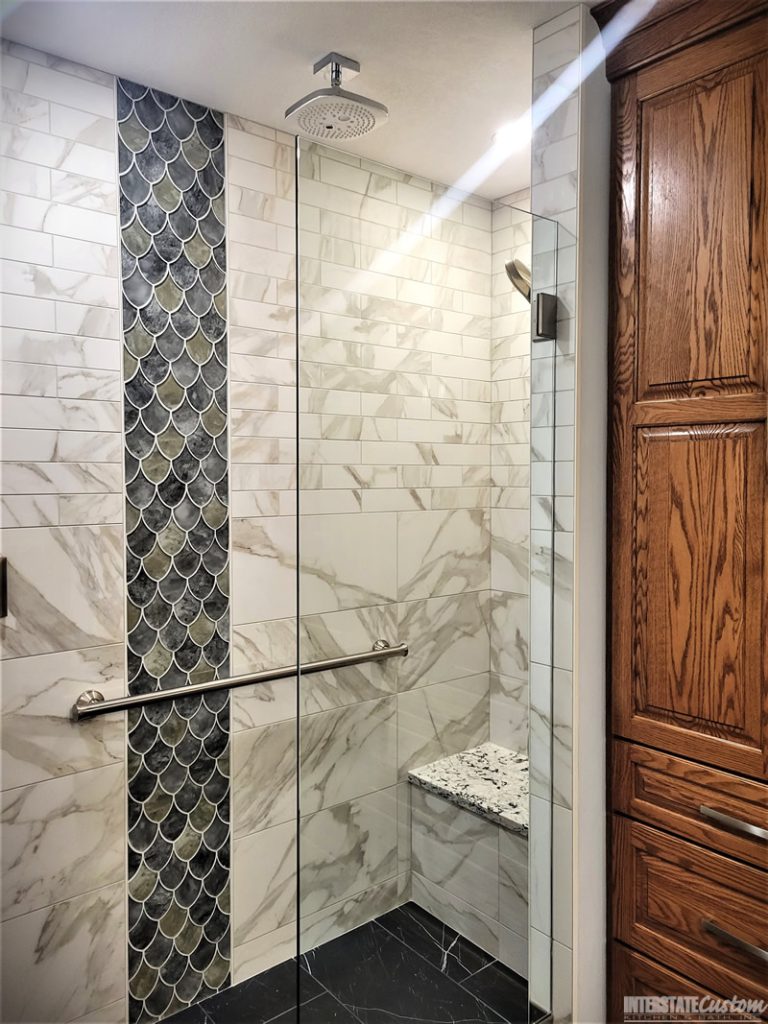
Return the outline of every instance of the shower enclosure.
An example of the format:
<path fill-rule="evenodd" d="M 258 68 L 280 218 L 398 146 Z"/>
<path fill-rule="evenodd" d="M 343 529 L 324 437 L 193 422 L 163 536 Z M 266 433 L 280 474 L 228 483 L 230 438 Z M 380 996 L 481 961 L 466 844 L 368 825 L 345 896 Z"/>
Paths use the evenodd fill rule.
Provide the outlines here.
<path fill-rule="evenodd" d="M 557 296 L 558 227 L 526 211 L 524 192 L 494 202 L 320 145 L 277 135 L 269 150 L 280 194 L 269 198 L 239 184 L 247 172 L 235 162 L 263 153 L 259 126 L 233 120 L 227 136 L 233 179 L 226 195 L 232 233 L 209 279 L 221 289 L 227 266 L 230 355 L 227 397 L 231 483 L 231 657 L 219 675 L 201 663 L 192 694 L 168 699 L 175 674 L 97 709 L 102 694 L 88 691 L 78 703 L 83 718 L 130 706 L 129 987 L 131 1022 L 178 1016 L 178 1023 L 295 1020 L 378 1024 L 403 1018 L 527 1023 L 546 1019 L 552 1010 L 553 611 L 559 594 L 552 530 L 568 507 L 556 508 L 557 341 L 536 336 L 532 313 L 539 295 Z M 276 248 L 267 251 L 244 221 L 256 211 Z M 170 812 L 166 786 L 175 788 L 183 811 Z M 226 505 L 217 498 L 215 513 L 226 537 Z M 210 369 L 224 385 L 226 353 Z M 164 653 L 144 642 L 150 665 Z"/>

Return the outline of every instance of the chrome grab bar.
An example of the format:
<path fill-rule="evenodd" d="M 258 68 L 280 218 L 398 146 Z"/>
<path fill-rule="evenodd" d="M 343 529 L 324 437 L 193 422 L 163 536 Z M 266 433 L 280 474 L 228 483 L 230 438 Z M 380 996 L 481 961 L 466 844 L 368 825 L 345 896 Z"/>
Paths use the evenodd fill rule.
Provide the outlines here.
<path fill-rule="evenodd" d="M 378 639 L 370 651 L 310 662 L 303 666 L 291 665 L 250 674 L 198 683 L 166 690 L 153 691 L 146 694 L 132 695 L 106 700 L 101 692 L 91 689 L 82 693 L 72 707 L 70 717 L 75 722 L 109 713 L 143 706 L 148 704 L 249 685 L 269 682 L 294 676 L 318 673 L 396 657 L 405 657 L 408 653 L 408 645 L 403 643 L 393 646 L 386 640 Z"/>
<path fill-rule="evenodd" d="M 728 829 L 756 838 L 768 841 L 768 830 L 749 822 L 747 822 L 704 805 L 699 805 L 699 811 L 700 815 Z"/>
<path fill-rule="evenodd" d="M 710 920 L 703 920 L 702 925 L 705 930 L 719 940 L 748 955 L 764 963 L 768 964 L 768 950 L 762 948 L 754 945 L 739 937 L 723 929 Z"/>

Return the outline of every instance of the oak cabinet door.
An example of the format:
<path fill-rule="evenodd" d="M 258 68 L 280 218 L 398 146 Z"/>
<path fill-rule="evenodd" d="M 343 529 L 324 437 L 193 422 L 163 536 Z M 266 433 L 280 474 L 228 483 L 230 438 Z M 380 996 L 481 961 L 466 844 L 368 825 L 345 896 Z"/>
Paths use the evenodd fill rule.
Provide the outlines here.
<path fill-rule="evenodd" d="M 768 35 L 751 23 L 720 38 L 667 57 L 617 85 L 617 190 L 622 199 L 615 273 L 617 284 L 613 371 L 613 544 L 612 702 L 613 734 L 762 780 L 768 768 L 768 495 L 766 491 L 766 365 L 768 361 L 768 189 L 766 182 L 768 99 Z"/>

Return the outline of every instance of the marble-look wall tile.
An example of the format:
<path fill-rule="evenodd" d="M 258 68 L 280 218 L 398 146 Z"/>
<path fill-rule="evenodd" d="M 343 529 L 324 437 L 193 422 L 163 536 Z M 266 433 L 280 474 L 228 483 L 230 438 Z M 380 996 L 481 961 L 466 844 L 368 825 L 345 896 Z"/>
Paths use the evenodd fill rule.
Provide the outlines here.
<path fill-rule="evenodd" d="M 126 887 L 120 882 L 4 922 L 2 926 L 2 1016 L 7 1021 L 51 1022 L 70 1021 L 122 999 L 125 991 L 126 981 L 124 950 L 126 941 L 124 904 Z"/>
<path fill-rule="evenodd" d="M 398 549 L 397 518 L 393 512 L 367 515 L 345 515 L 306 517 L 301 521 L 301 546 L 299 592 L 300 608 L 302 615 L 382 603 L 397 600 L 396 574 L 397 570 L 396 553 Z"/>
<path fill-rule="evenodd" d="M 518 260 L 531 269 L 535 280 L 541 287 L 541 269 L 532 257 L 533 219 L 530 214 L 530 194 L 527 189 L 495 201 L 492 213 L 494 269 L 492 278 L 491 373 L 493 384 L 491 464 L 491 600 L 491 735 L 494 741 L 514 749 L 526 749 L 528 737 L 527 683 L 530 636 L 528 595 L 529 587 L 531 444 L 529 392 L 531 354 L 530 306 L 514 288 L 503 268 L 508 260 Z"/>
<path fill-rule="evenodd" d="M 486 591 L 479 591 L 423 600 L 411 601 L 398 605 L 398 641 L 409 645 L 409 655 L 399 666 L 398 684 L 400 691 L 467 676 L 480 675 L 489 670 L 489 604 Z"/>
<path fill-rule="evenodd" d="M 273 932 L 294 921 L 296 917 L 296 821 L 289 821 L 251 834 L 235 840 L 232 878 L 233 906 L 233 944 L 237 946 Z"/>
<path fill-rule="evenodd" d="M 526 680 L 528 674 L 529 662 L 528 640 L 529 632 L 529 602 L 526 594 L 492 590 L 490 596 L 490 634 L 491 668 L 499 674 Z"/>
<path fill-rule="evenodd" d="M 400 874 L 380 884 L 304 917 L 301 923 L 300 950 L 307 953 L 328 941 L 386 913 L 407 899 L 408 875 Z M 312 956 L 307 956 L 305 963 L 311 972 Z"/>
<path fill-rule="evenodd" d="M 552 825 L 553 847 L 552 934 L 555 941 L 570 946 L 573 928 L 573 856 L 571 837 L 573 830 L 572 811 L 554 804 Z"/>
<path fill-rule="evenodd" d="M 232 593 L 232 614 L 235 625 L 289 617 L 296 614 L 296 518 L 291 516 L 233 519 L 232 526 L 233 564 Z"/>
<path fill-rule="evenodd" d="M 582 91 L 579 87 L 535 133 L 532 142 L 532 209 L 557 221 L 558 285 L 558 342 L 545 353 L 536 387 L 542 394 L 536 410 L 548 427 L 555 427 L 554 472 L 550 462 L 543 463 L 538 485 L 550 487 L 554 475 L 555 523 L 554 542 L 542 543 L 543 533 L 533 539 L 531 614 L 540 629 L 531 638 L 531 658 L 538 663 L 536 683 L 531 679 L 532 731 L 536 737 L 531 753 L 532 786 L 546 798 L 543 805 L 560 815 L 553 873 L 557 895 L 558 951 L 552 951 L 554 989 L 551 993 L 545 979 L 535 979 L 552 1008 L 555 1020 L 569 1020 L 571 1012 L 570 923 L 570 893 L 564 889 L 566 871 L 570 882 L 571 832 L 568 808 L 571 799 L 573 603 L 573 527 L 574 461 L 573 413 L 574 359 L 578 342 L 576 335 L 575 243 L 578 230 L 580 180 L 578 136 Z M 534 96 L 553 88 L 564 67 L 578 59 L 582 47 L 585 19 L 578 6 L 534 30 Z M 548 870 L 547 850 L 540 848 L 541 862 L 532 861 L 532 918 L 536 915 L 537 940 L 549 962 L 552 931 L 545 881 L 538 878 Z M 552 238 L 533 237 L 537 252 L 552 246 Z M 538 524 L 552 530 L 552 508 Z M 549 393 L 555 383 L 557 388 L 554 404 Z"/>
<path fill-rule="evenodd" d="M 404 601 L 487 589 L 489 584 L 490 517 L 485 509 L 451 511 L 398 513 L 398 599 Z"/>
<path fill-rule="evenodd" d="M 564 808 L 572 808 L 573 774 L 573 673 L 555 668 L 553 672 L 553 723 L 552 738 L 553 760 L 552 770 L 553 780 L 553 802 Z"/>
<path fill-rule="evenodd" d="M 296 617 L 238 625 L 233 628 L 232 670 L 236 676 L 297 663 L 297 628 Z M 235 731 L 296 718 L 297 711 L 297 682 L 295 678 L 286 678 L 274 682 L 239 688 L 231 692 L 232 726 Z"/>
<path fill-rule="evenodd" d="M 483 914 L 468 903 L 413 871 L 411 897 L 414 902 L 487 952 L 496 959 L 499 955 L 500 927 L 498 920 Z"/>
<path fill-rule="evenodd" d="M 497 825 L 451 804 L 447 801 L 412 787 L 411 799 L 412 857 L 412 870 L 471 905 L 483 914 L 499 920 L 499 829 Z"/>
<path fill-rule="evenodd" d="M 8 562 L 9 616 L 0 623 L 0 649 L 3 659 L 100 646 L 122 640 L 123 609 L 121 593 L 122 563 L 122 530 L 115 526 L 38 529 L 10 529 L 4 531 L 3 546 Z"/>
<path fill-rule="evenodd" d="M 69 720 L 68 711 L 84 689 L 99 689 L 108 700 L 120 696 L 124 687 L 124 650 L 121 644 L 7 661 L 3 667 L 2 706 L 2 782 L 8 789 L 87 770 L 122 763 L 125 753 L 125 721 L 122 715 L 105 716 L 86 723 L 74 724 Z"/>
<path fill-rule="evenodd" d="M 491 672 L 490 679 L 490 740 L 498 745 L 521 752 L 530 752 L 530 708 L 529 683 L 523 680 Z"/>
<path fill-rule="evenodd" d="M 489 705 L 490 697 L 488 673 L 449 682 L 433 684 L 398 694 L 398 755 L 400 778 L 405 778 L 409 768 L 426 764 L 445 756 L 477 745 L 489 739 Z"/>
<path fill-rule="evenodd" d="M 106 1006 L 88 1013 L 75 1019 L 71 1024 L 124 1024 L 127 1018 L 127 1001 L 123 998 Z"/>
<path fill-rule="evenodd" d="M 235 838 L 296 818 L 296 720 L 289 719 L 258 728 L 236 731 L 233 741 L 232 828 Z"/>
<path fill-rule="evenodd" d="M 499 950 L 498 959 L 521 977 L 528 979 L 529 975 L 529 940 L 527 934 L 522 934 L 501 924 L 499 935 Z"/>
<path fill-rule="evenodd" d="M 531 927 L 528 932 L 529 938 L 529 998 L 540 1007 L 551 1006 L 553 942 L 551 936 Z"/>
<path fill-rule="evenodd" d="M 312 813 L 361 795 L 393 786 L 397 781 L 397 698 L 391 697 L 302 716 L 300 723 L 301 804 L 302 814 Z"/>
<path fill-rule="evenodd" d="M 491 511 L 491 586 L 495 590 L 519 594 L 528 594 L 530 569 L 529 564 L 530 526 L 528 510 L 504 509 L 498 508 Z"/>
<path fill-rule="evenodd" d="M 0 823 L 3 833 L 2 860 L 3 882 L 3 920 L 16 917 L 94 889 L 102 888 L 120 880 L 124 869 L 124 845 L 125 823 L 124 796 L 125 776 L 124 767 L 121 763 L 5 791 L 0 799 Z"/>
<path fill-rule="evenodd" d="M 303 819 L 301 826 L 300 896 L 303 916 L 316 913 L 357 893 L 376 886 L 398 874 L 398 787 L 391 787 L 321 810 Z"/>
<path fill-rule="evenodd" d="M 83 689 L 94 686 L 109 698 L 124 693 L 123 530 L 119 387 L 120 351 L 119 337 L 114 78 L 3 40 L 2 171 L 2 368 L 2 550 L 9 560 L 10 615 L 0 625 L 0 650 L 3 660 L 2 729 L 3 887 L 2 1018 L 15 1021 L 111 1020 L 125 1009 L 124 798 L 125 722 L 120 715 L 74 726 L 68 711 Z"/>
<path fill-rule="evenodd" d="M 375 889 L 389 879 L 397 878 L 397 794 L 393 787 L 308 815 L 301 822 L 300 890 L 302 903 L 302 922 L 319 918 L 354 895 Z M 296 830 L 294 822 L 287 822 L 235 840 L 234 901 L 234 947 L 246 947 L 261 936 L 271 935 L 287 949 L 295 933 L 288 928 L 296 919 Z M 264 963 L 265 948 L 261 946 L 245 952 L 246 959 Z M 246 973 L 241 961 L 240 973 Z"/>
<path fill-rule="evenodd" d="M 477 942 L 522 977 L 528 977 L 528 837 L 510 832 L 476 814 L 458 808 L 440 797 L 409 786 L 411 793 L 412 894 L 414 899 L 445 923 Z"/>
<path fill-rule="evenodd" d="M 394 603 L 315 615 L 303 615 L 301 619 L 301 664 L 371 649 L 377 639 L 384 639 L 392 644 L 403 641 L 397 627 L 397 608 Z M 386 696 L 397 691 L 406 662 L 398 659 L 316 674 L 301 678 L 300 705 L 302 715 Z"/>
<path fill-rule="evenodd" d="M 269 932 L 238 944 L 235 940 L 232 953 L 232 974 L 233 984 L 238 984 L 246 980 L 294 957 L 297 952 L 297 921 L 292 921 L 285 925 L 280 926 Z M 237 877 L 237 868 L 235 867 L 232 877 Z"/>
<path fill-rule="evenodd" d="M 499 829 L 499 920 L 507 928 L 526 938 L 528 934 L 529 870 L 529 844 L 527 838 Z"/>

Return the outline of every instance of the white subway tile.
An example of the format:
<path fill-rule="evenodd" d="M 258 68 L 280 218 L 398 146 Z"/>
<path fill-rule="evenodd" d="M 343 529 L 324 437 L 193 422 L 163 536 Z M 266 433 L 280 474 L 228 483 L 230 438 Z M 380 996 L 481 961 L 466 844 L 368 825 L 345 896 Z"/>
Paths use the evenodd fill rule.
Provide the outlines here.
<path fill-rule="evenodd" d="M 114 116 L 114 93 L 110 87 L 102 83 L 89 81 L 46 67 L 30 64 L 24 85 L 24 91 L 30 95 L 46 99 L 108 118 Z"/>
<path fill-rule="evenodd" d="M 0 160 L 0 179 L 5 190 L 19 194 L 41 199 L 50 199 L 51 194 L 50 183 L 50 170 L 46 167 L 3 156 Z"/>
<path fill-rule="evenodd" d="M 52 331 L 56 330 L 55 309 L 55 304 L 48 300 L 15 295 L 3 295 L 2 300 L 2 308 L 0 312 L 0 316 L 3 327 L 19 328 L 37 331 Z"/>

